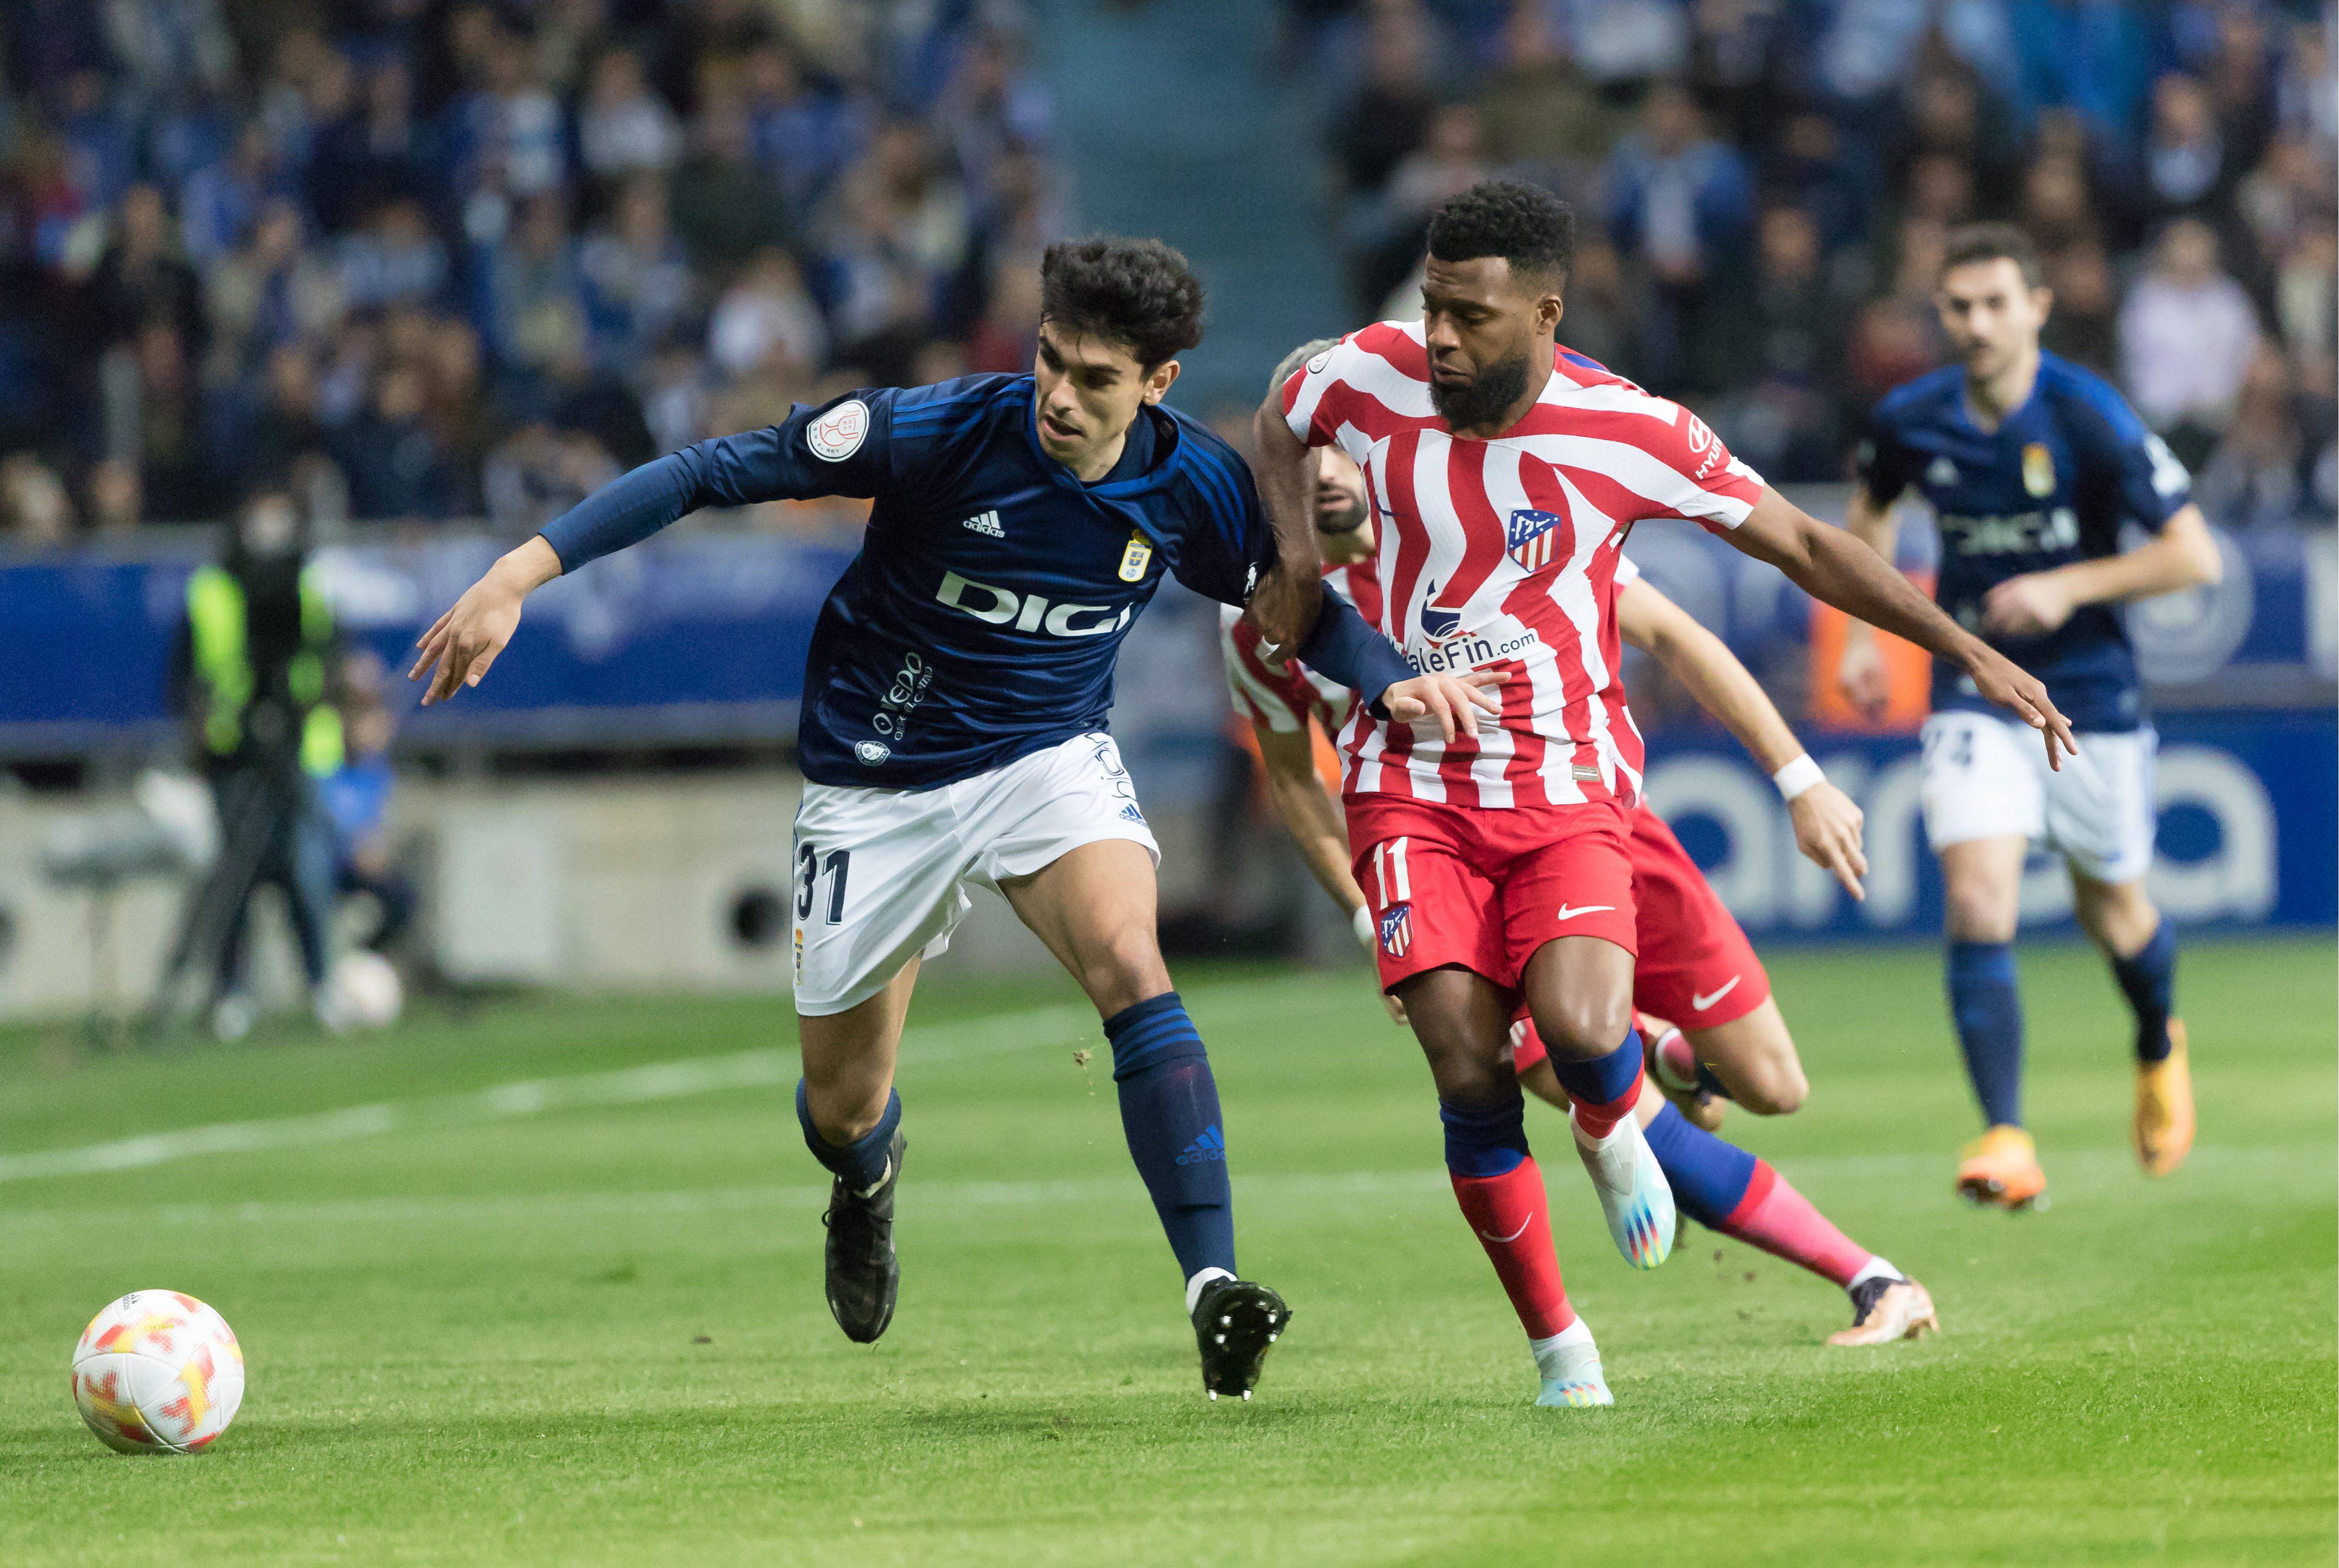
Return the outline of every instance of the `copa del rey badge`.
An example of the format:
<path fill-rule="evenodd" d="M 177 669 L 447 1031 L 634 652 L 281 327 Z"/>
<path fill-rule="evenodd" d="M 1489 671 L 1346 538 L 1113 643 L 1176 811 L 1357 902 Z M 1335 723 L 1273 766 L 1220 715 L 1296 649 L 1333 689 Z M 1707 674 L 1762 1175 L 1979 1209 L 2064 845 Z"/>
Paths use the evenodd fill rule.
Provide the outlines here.
<path fill-rule="evenodd" d="M 1552 512 L 1520 508 L 1510 513 L 1506 526 L 1506 549 L 1509 557 L 1528 571 L 1537 570 L 1552 562 L 1559 538 L 1555 531 L 1564 519 Z"/>
<path fill-rule="evenodd" d="M 807 426 L 805 442 L 814 457 L 834 463 L 853 455 L 862 446 L 870 429 L 871 410 L 864 400 L 854 398 L 832 409 Z"/>

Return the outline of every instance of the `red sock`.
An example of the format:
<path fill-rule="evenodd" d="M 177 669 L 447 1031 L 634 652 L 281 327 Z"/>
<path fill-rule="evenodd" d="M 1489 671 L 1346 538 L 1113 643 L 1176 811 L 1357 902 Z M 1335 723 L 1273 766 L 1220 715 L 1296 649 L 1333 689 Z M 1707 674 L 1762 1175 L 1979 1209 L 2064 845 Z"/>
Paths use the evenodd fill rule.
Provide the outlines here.
<path fill-rule="evenodd" d="M 1846 1287 L 1873 1255 L 1853 1243 L 1766 1162 L 1759 1159 L 1747 1190 L 1722 1227 L 1722 1232 Z"/>
<path fill-rule="evenodd" d="M 1530 1156 L 1511 1171 L 1496 1177 L 1472 1177 L 1448 1172 L 1462 1211 L 1481 1241 L 1529 1337 L 1540 1339 L 1560 1333 L 1577 1319 L 1567 1298 L 1550 1232 L 1547 1201 L 1538 1166 Z"/>

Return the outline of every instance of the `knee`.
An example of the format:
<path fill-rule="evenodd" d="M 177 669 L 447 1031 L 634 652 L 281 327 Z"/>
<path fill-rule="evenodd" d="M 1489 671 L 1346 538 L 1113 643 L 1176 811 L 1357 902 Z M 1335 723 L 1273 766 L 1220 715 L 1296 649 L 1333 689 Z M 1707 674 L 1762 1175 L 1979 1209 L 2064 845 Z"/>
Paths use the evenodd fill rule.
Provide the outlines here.
<path fill-rule="evenodd" d="M 1945 890 L 1945 926 L 1951 941 L 1987 942 L 2011 942 L 2015 933 L 2015 896 L 1988 882 L 1954 883 Z"/>
<path fill-rule="evenodd" d="M 1555 1057 L 1576 1061 L 1604 1055 L 1615 1050 L 1632 1026 L 1629 994 L 1608 996 L 1578 993 L 1551 1004 L 1535 1005 L 1534 1020 L 1548 1050 Z"/>
<path fill-rule="evenodd" d="M 1742 1108 L 1758 1116 L 1779 1116 L 1791 1114 L 1801 1108 L 1809 1095 L 1809 1083 L 1799 1063 L 1791 1059 L 1784 1061 L 1763 1060 L 1756 1065 L 1741 1084 L 1732 1086 L 1732 1094 Z"/>
<path fill-rule="evenodd" d="M 1077 979 L 1103 1017 L 1109 1019 L 1130 1007 L 1172 989 L 1151 930 L 1127 927 L 1103 936 L 1079 953 Z"/>
<path fill-rule="evenodd" d="M 1508 1098 L 1518 1080 L 1498 1048 L 1492 1048 L 1460 1028 L 1422 1029 L 1416 1021 L 1416 1032 L 1440 1099 L 1458 1104 L 1480 1104 Z"/>

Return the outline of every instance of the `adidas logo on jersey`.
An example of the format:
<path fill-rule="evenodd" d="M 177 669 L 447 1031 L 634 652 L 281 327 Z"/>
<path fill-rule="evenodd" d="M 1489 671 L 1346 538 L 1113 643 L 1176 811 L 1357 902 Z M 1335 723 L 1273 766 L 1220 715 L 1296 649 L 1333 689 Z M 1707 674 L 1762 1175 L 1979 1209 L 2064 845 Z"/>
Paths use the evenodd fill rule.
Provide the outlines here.
<path fill-rule="evenodd" d="M 1180 1167 L 1212 1161 L 1222 1162 L 1226 1159 L 1226 1145 L 1219 1126 L 1214 1124 L 1205 1129 L 1177 1158 L 1175 1163 Z"/>
<path fill-rule="evenodd" d="M 987 510 L 963 520 L 962 525 L 967 530 L 994 538 L 1004 538 L 1004 531 L 997 510 Z"/>

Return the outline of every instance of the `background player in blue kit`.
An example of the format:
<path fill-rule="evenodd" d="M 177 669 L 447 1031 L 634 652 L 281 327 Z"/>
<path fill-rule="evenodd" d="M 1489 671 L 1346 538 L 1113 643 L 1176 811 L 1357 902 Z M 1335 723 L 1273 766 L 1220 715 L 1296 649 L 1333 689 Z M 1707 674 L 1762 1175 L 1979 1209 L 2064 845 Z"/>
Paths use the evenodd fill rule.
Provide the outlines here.
<path fill-rule="evenodd" d="M 1890 392 L 1876 409 L 1850 509 L 1849 528 L 1890 558 L 1895 541 L 1894 501 L 1912 484 L 1932 503 L 1942 536 L 1937 597 L 1945 610 L 2040 678 L 2080 739 L 2077 755 L 2050 774 L 2025 733 L 1994 715 L 1953 666 L 1937 661 L 1922 743 L 1923 814 L 1946 883 L 1949 1002 L 1988 1129 L 1966 1151 L 1958 1186 L 1970 1198 L 2018 1208 L 2038 1199 L 2046 1183 L 2020 1115 L 2023 1024 L 2011 947 L 2028 843 L 2045 838 L 2069 865 L 2077 922 L 2106 954 L 2136 1017 L 2135 1151 L 2148 1174 L 2167 1174 L 2186 1156 L 2195 1129 L 2184 1027 L 2173 1015 L 2174 940 L 2144 890 L 2157 824 L 2152 778 L 2156 739 L 2121 612 L 2126 602 L 2216 580 L 2220 557 L 2181 464 L 2107 383 L 2038 347 L 2051 303 L 2031 242 L 2012 226 L 1983 223 L 1951 237 L 1937 301 L 1942 325 L 1960 361 Z M 1885 674 L 1872 632 L 1856 626 L 1843 657 L 1843 686 L 1857 704 L 1881 708 Z M 2123 551 L 2121 529 L 2130 524 L 2152 536 Z"/>
<path fill-rule="evenodd" d="M 824 602 L 809 650 L 798 748 L 806 787 L 794 828 L 796 995 L 804 1069 L 796 1100 L 807 1146 L 835 1178 L 827 1221 L 827 1301 L 849 1337 L 872 1342 L 890 1323 L 897 1291 L 893 1199 L 904 1145 L 893 1080 L 898 1038 L 922 958 L 941 952 L 977 883 L 999 891 L 1077 979 L 1105 1020 L 1127 1140 L 1180 1265 L 1209 1393 L 1248 1393 L 1289 1309 L 1266 1287 L 1237 1278 L 1224 1127 L 1204 1046 L 1170 981 L 1155 940 L 1155 843 L 1106 727 L 1118 647 L 1166 573 L 1222 603 L 1244 604 L 1283 556 L 1242 459 L 1204 427 L 1160 406 L 1199 331 L 1203 291 L 1179 253 L 1155 242 L 1091 240 L 1049 249 L 1035 374 L 973 377 L 916 389 L 862 390 L 760 430 L 702 442 L 620 478 L 504 557 L 423 636 L 415 675 L 435 666 L 426 704 L 477 684 L 516 628 L 524 595 L 556 575 L 643 538 L 694 508 L 833 494 L 873 498 L 864 546 Z M 1347 604 L 1327 595 L 1300 646 L 1309 663 L 1384 701 L 1393 714 L 1475 732 L 1475 684 L 1414 672 Z M 1313 547 L 1289 552 L 1313 591 Z"/>

